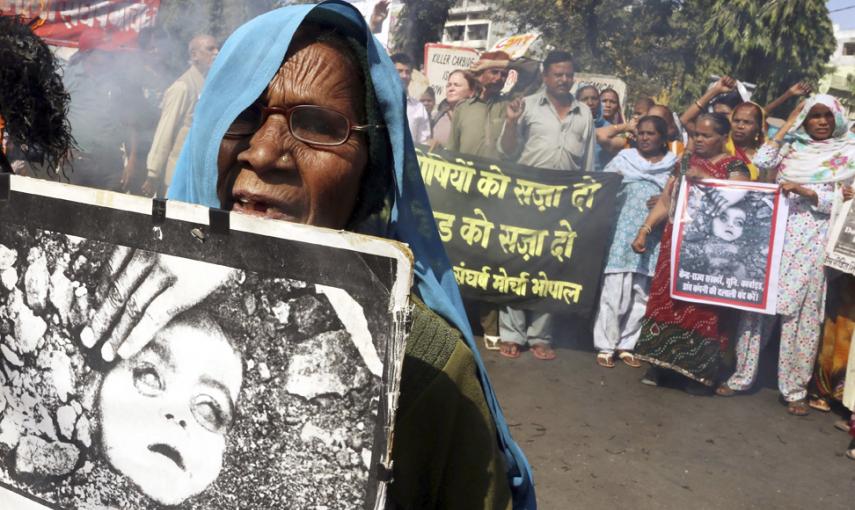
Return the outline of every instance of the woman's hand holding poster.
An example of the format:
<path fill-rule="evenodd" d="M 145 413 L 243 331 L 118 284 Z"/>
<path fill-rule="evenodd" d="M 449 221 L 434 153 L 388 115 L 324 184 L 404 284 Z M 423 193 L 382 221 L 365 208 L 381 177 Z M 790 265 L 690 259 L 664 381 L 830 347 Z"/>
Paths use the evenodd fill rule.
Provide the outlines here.
<path fill-rule="evenodd" d="M 782 200 L 778 187 L 772 184 L 719 180 L 683 181 L 677 205 L 674 222 L 671 258 L 671 297 L 681 300 L 729 307 L 767 314 L 776 313 L 777 281 L 788 209 L 786 200 Z"/>

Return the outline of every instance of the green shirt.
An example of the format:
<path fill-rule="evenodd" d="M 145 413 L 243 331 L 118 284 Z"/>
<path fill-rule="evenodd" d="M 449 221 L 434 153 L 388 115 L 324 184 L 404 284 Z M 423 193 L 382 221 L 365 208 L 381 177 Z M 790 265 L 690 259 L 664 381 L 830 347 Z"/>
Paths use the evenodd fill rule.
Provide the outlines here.
<path fill-rule="evenodd" d="M 389 492 L 393 509 L 506 510 L 511 509 L 511 497 L 504 459 L 497 443 L 497 432 L 477 375 L 473 354 L 463 341 L 459 332 L 414 296 L 413 324 L 407 343 L 401 383 L 401 391 L 393 439 L 393 480 Z"/>
<path fill-rule="evenodd" d="M 498 150 L 498 139 L 502 131 L 506 115 L 506 109 L 509 99 L 505 96 L 499 96 L 486 101 L 478 97 L 472 98 L 457 106 L 454 111 L 450 136 L 446 148 L 450 151 L 498 160 L 502 158 Z"/>

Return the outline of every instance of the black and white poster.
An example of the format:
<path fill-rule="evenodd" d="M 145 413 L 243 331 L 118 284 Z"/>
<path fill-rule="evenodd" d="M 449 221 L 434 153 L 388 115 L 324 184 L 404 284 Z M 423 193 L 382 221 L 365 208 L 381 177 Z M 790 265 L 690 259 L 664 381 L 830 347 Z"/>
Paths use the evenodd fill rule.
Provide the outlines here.
<path fill-rule="evenodd" d="M 401 366 L 412 269 L 405 246 L 385 240 L 227 213 L 181 203 L 162 202 L 26 178 L 2 176 L 12 190 L 0 199 L 0 484 L 0 508 L 138 509 L 147 508 L 282 508 L 373 509 L 385 506 L 385 485 L 377 476 L 390 462 L 392 426 Z"/>
<path fill-rule="evenodd" d="M 855 274 L 855 211 L 852 207 L 852 200 L 844 202 L 840 210 L 834 217 L 834 221 L 830 228 L 828 242 L 826 248 L 826 256 L 825 265 L 846 273 Z"/>
<path fill-rule="evenodd" d="M 776 314 L 777 282 L 788 210 L 786 200 L 782 200 L 778 187 L 773 184 L 720 180 L 689 181 L 684 179 L 676 208 L 671 250 L 671 296 L 676 299 L 723 306 L 769 314 Z"/>

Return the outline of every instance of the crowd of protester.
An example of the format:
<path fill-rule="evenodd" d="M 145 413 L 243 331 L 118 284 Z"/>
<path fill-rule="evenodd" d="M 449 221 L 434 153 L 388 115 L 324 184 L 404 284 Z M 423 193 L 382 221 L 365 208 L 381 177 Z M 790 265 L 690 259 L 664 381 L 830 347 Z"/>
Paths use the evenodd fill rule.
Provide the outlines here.
<path fill-rule="evenodd" d="M 632 367 L 648 366 L 642 384 L 678 386 L 691 393 L 729 397 L 749 390 L 756 381 L 761 351 L 777 331 L 780 337 L 777 380 L 781 399 L 790 415 L 805 416 L 811 407 L 825 412 L 842 399 L 850 339 L 855 325 L 855 277 L 823 267 L 824 250 L 833 206 L 852 198 L 851 175 L 833 171 L 820 174 L 823 167 L 834 170 L 843 158 L 855 158 L 855 137 L 840 102 L 830 95 L 814 94 L 809 85 L 799 82 L 766 107 L 750 101 L 750 89 L 729 76 L 720 77 L 680 115 L 648 97 L 637 98 L 625 119 L 621 98 L 615 89 L 574 82 L 575 63 L 569 52 L 553 51 L 544 58 L 540 83 L 528 87 L 530 93 L 502 92 L 513 61 L 503 52 L 484 52 L 470 69 L 458 69 L 449 74 L 445 98 L 432 118 L 431 147 L 441 146 L 455 152 L 557 170 L 617 172 L 624 177 L 617 201 L 618 213 L 605 263 L 600 302 L 592 324 L 597 365 L 613 369 L 616 359 Z M 777 183 L 790 202 L 778 286 L 777 315 L 769 315 L 677 300 L 670 296 L 671 232 L 677 194 L 682 177 L 695 180 L 709 178 Z M 475 303 L 487 347 L 510 359 L 518 358 L 526 347 L 537 359 L 554 360 L 552 314 L 504 307 L 497 311 L 491 304 Z M 768 115 L 789 101 L 798 103 L 786 121 L 766 119 Z M 837 425 L 855 436 L 855 421 L 841 421 Z M 855 460 L 855 438 L 845 454 Z M 722 203 L 716 214 L 725 214 L 728 204 Z"/>
<path fill-rule="evenodd" d="M 445 98 L 439 103 L 430 87 L 418 97 L 406 97 L 407 122 L 414 142 L 463 154 L 555 170 L 616 172 L 623 177 L 597 312 L 592 319 L 595 362 L 605 369 L 615 368 L 617 360 L 631 367 L 649 366 L 640 382 L 651 385 L 679 385 L 689 392 L 729 397 L 749 390 L 756 381 L 761 350 L 777 332 L 780 338 L 777 379 L 781 398 L 790 414 L 803 417 L 812 408 L 826 412 L 843 399 L 844 380 L 851 336 L 855 326 L 855 277 L 823 267 L 824 248 L 834 207 L 854 196 L 850 178 L 841 180 L 833 170 L 841 157 L 855 159 L 855 138 L 839 101 L 798 82 L 767 106 L 752 103 L 744 84 L 723 76 L 681 114 L 645 96 L 628 103 L 615 89 L 575 82 L 576 64 L 568 51 L 552 51 L 544 58 L 538 82 L 517 85 L 507 94 L 505 85 L 514 62 L 504 51 L 483 52 L 470 68 L 455 70 L 448 75 Z M 141 74 L 123 77 L 123 82 L 100 80 L 113 58 L 96 32 L 81 39 L 79 51 L 63 73 L 72 101 L 70 120 L 77 143 L 68 177 L 72 183 L 125 192 L 165 197 L 207 74 L 219 50 L 213 37 L 201 34 L 188 42 L 189 68 L 173 84 Z M 777 183 L 790 202 L 780 274 L 777 315 L 768 315 L 676 300 L 670 296 L 670 255 L 674 205 L 682 177 Z M 486 344 L 508 359 L 518 359 L 526 349 L 541 361 L 556 359 L 552 314 L 472 302 Z M 398 53 L 390 58 L 406 91 L 415 67 L 410 57 Z M 773 126 L 769 115 L 792 99 L 799 101 L 786 120 Z M 839 425 L 854 437 L 845 454 L 855 460 L 855 417 Z M 17 171 L 25 173 L 21 158 L 9 156 Z M 625 115 L 623 104 L 633 105 Z"/>

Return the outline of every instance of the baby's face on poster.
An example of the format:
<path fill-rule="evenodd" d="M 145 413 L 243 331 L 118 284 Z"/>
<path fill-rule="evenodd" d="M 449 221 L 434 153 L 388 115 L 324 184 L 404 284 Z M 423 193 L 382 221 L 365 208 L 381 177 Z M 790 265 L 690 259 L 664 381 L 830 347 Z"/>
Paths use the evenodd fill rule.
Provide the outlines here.
<path fill-rule="evenodd" d="M 108 373 L 103 382 L 99 400 L 102 422 L 102 447 L 111 465 L 130 479 L 147 495 L 159 503 L 173 505 L 201 492 L 217 478 L 221 469 L 227 431 L 230 426 L 242 380 L 242 360 L 219 330 L 208 331 L 179 322 L 165 327 L 148 346 L 132 358 L 121 362 Z"/>
<path fill-rule="evenodd" d="M 734 241 L 742 236 L 746 217 L 746 213 L 740 208 L 731 207 L 724 210 L 712 220 L 712 231 L 715 236 L 725 241 Z"/>

